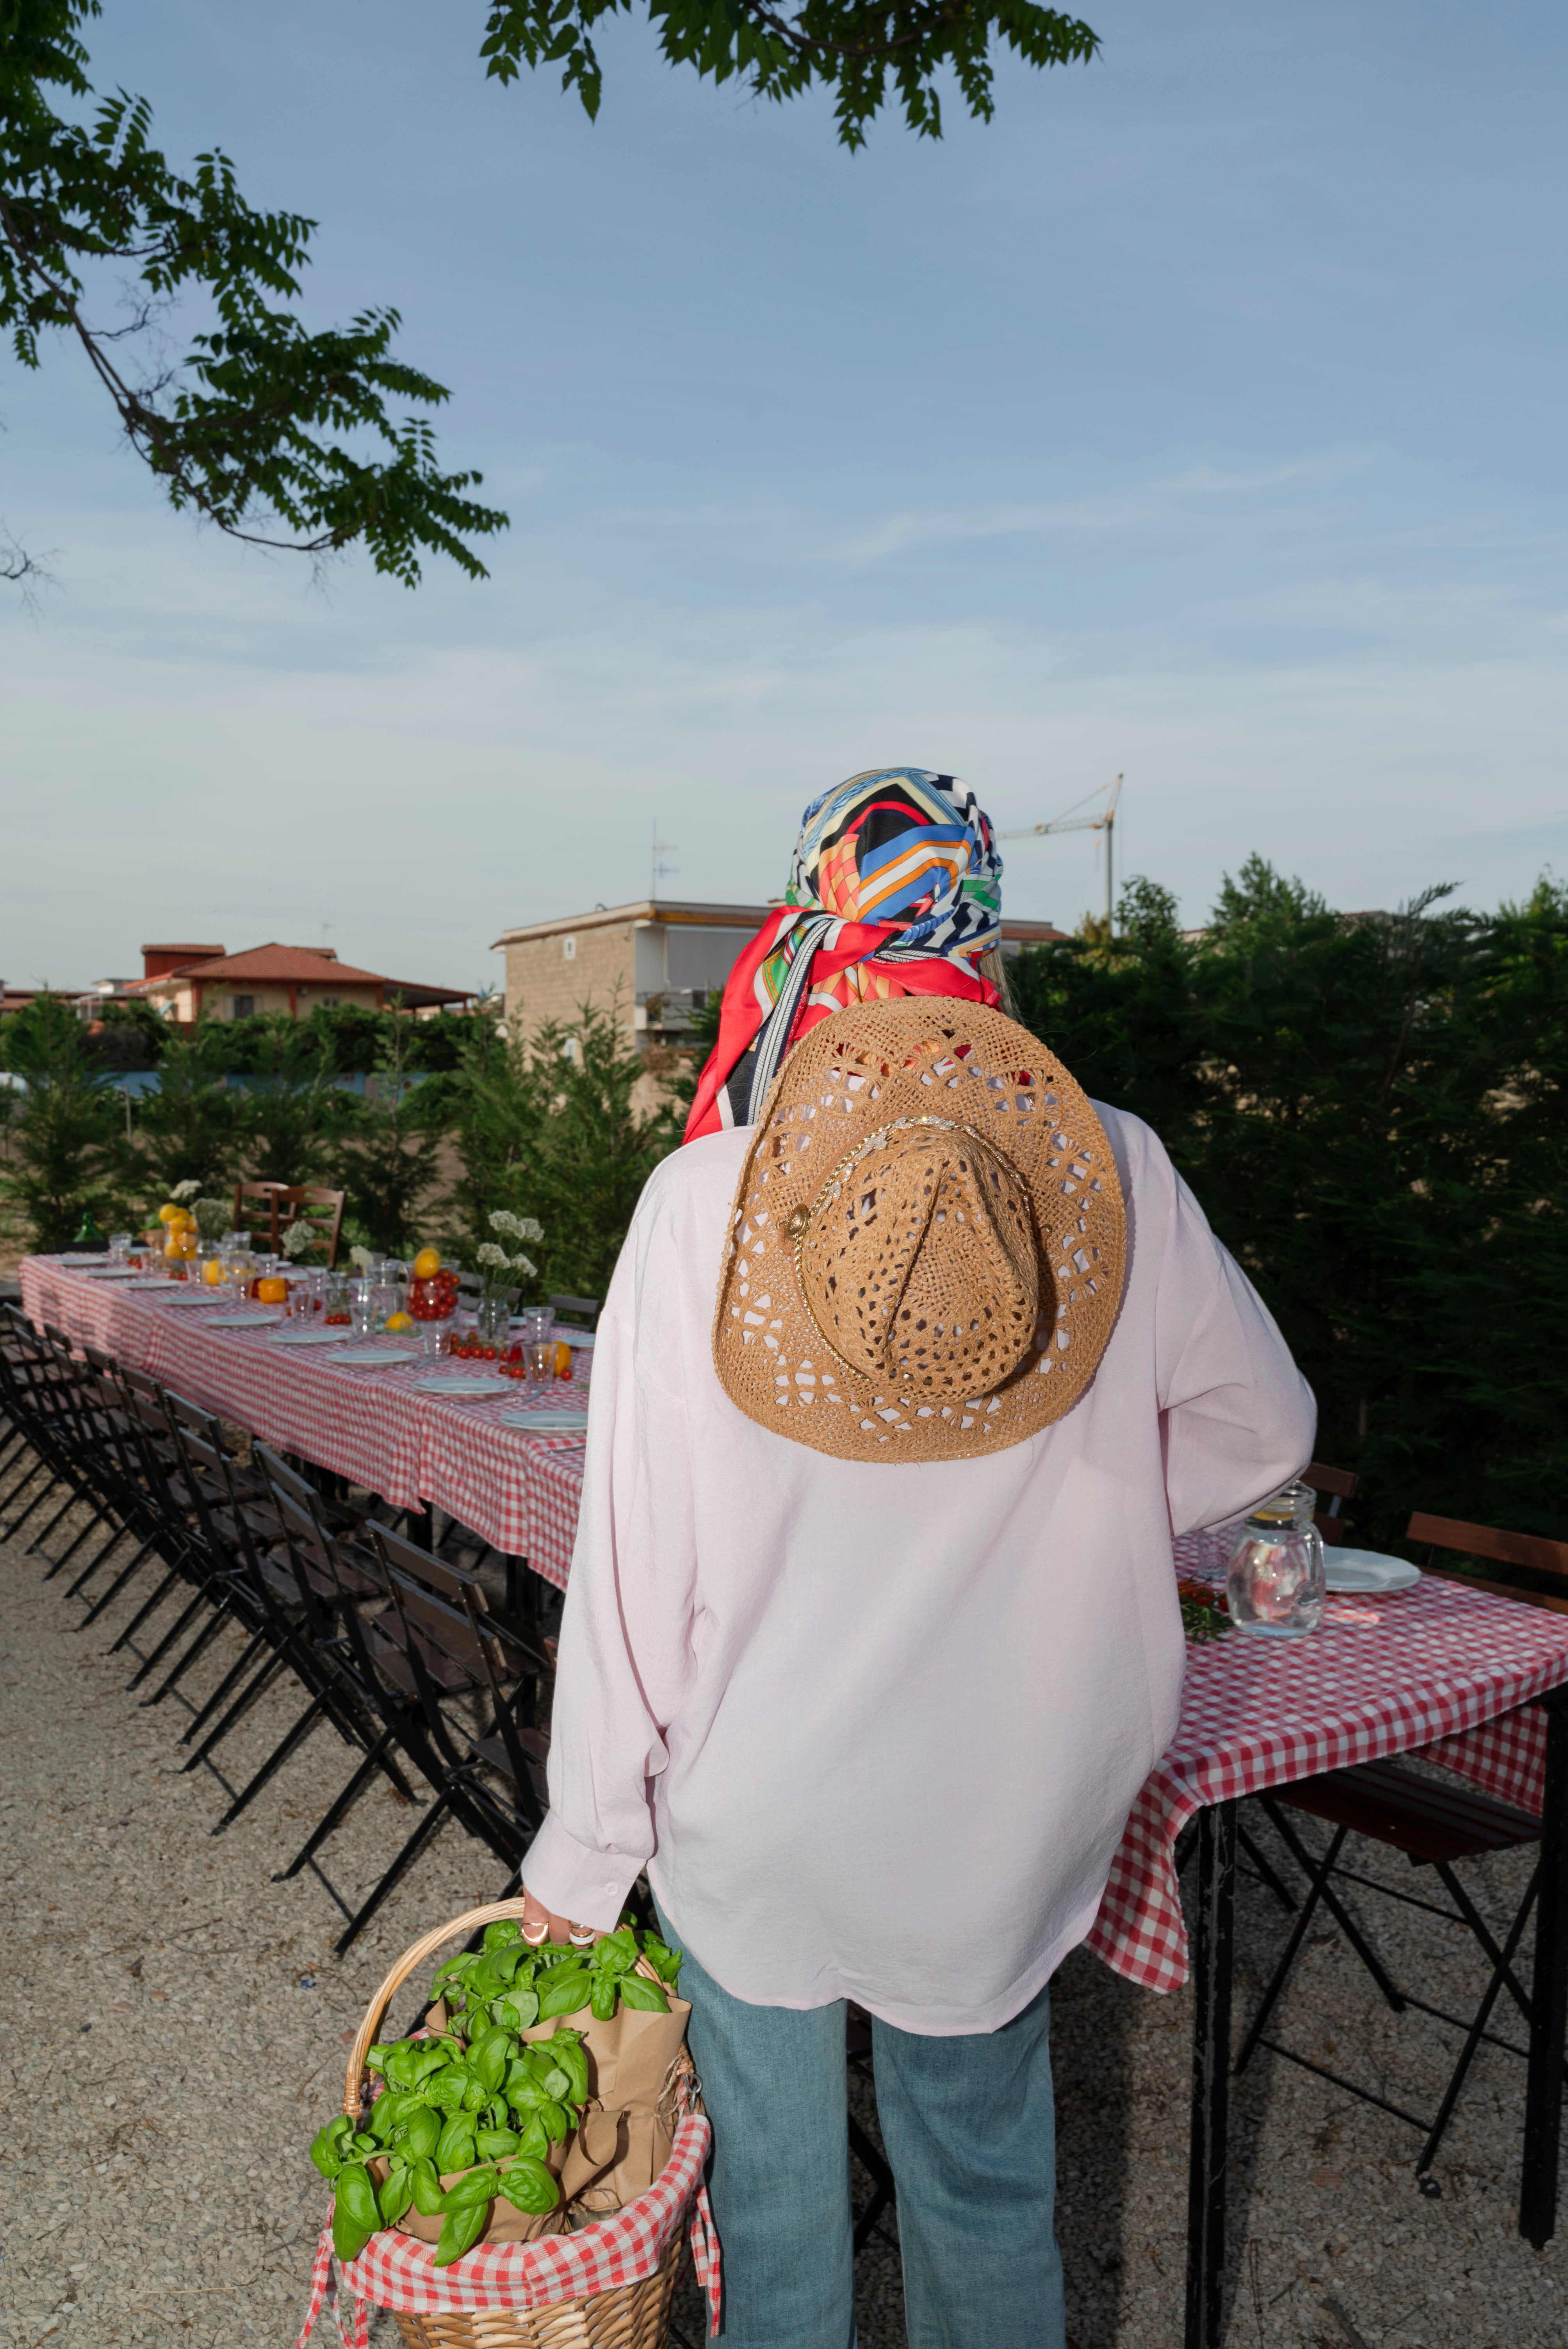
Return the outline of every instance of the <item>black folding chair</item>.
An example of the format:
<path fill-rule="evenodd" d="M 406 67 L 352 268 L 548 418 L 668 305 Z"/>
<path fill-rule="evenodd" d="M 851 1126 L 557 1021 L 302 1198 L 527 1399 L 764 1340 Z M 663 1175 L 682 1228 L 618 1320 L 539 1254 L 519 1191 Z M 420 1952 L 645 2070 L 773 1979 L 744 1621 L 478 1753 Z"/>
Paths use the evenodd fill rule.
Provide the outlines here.
<path fill-rule="evenodd" d="M 1257 1799 L 1306 1878 L 1309 1889 L 1234 2061 L 1240 2074 L 1260 2044 L 1423 2132 L 1424 2142 L 1416 2164 L 1416 2183 L 1429 2198 L 1441 2193 L 1430 2172 L 1475 2056 L 1483 2043 L 1528 2059 L 1529 2050 L 1489 2028 L 1497 2002 L 1505 1991 L 1529 2026 L 1533 2005 L 1515 1970 L 1516 1955 L 1540 1892 L 1541 1868 L 1538 1861 L 1505 1934 L 1495 1936 L 1455 1871 L 1455 1863 L 1540 1843 L 1541 1820 L 1474 1788 L 1459 1788 L 1389 1760 L 1326 1773 L 1274 1789 Z M 1414 2007 L 1463 2033 L 1461 2050 L 1434 2115 L 1418 2115 L 1310 2060 L 1267 2032 L 1319 1905 L 1327 1910 L 1393 2012 Z M 1455 2015 L 1398 1986 L 1364 1929 L 1335 1889 L 1347 1882 L 1462 1927 L 1479 1945 L 1491 1969 L 1479 2002 L 1470 2016 Z M 1552 1595 L 1552 1578 L 1568 1588 L 1568 1545 L 1419 1515 L 1411 1518 L 1408 1538 L 1438 1550 L 1496 1561 L 1540 1578 L 1541 1589 L 1487 1580 L 1480 1586 L 1516 1600 L 1568 1612 L 1568 1597 Z M 1449 1898 L 1447 1906 L 1399 1889 L 1344 1863 L 1340 1855 L 1353 1833 L 1400 1852 L 1416 1869 L 1429 1869 Z M 1297 1830 L 1292 1814 L 1320 1817 L 1334 1830 L 1325 1850 L 1315 1851 Z M 1439 1564 L 1430 1568 L 1475 1584 L 1480 1578 Z"/>

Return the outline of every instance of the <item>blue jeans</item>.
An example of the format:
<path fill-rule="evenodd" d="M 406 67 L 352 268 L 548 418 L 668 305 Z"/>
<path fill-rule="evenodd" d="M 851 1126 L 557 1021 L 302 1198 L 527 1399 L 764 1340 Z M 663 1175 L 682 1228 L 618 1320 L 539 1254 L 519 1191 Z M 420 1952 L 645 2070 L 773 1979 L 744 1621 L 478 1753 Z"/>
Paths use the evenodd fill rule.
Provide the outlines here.
<path fill-rule="evenodd" d="M 934 2038 L 873 2023 L 874 2076 L 882 2140 L 896 2180 L 907 2333 L 911 2349 L 1066 2349 L 1062 2270 L 1054 2233 L 1055 2137 L 1047 1988 L 1019 2015 L 993 2033 Z M 746 2003 L 708 1978 L 672 1922 L 661 1919 L 667 1939 L 686 1951 L 678 1990 L 693 2005 L 688 2037 L 716 2139 L 709 2186 L 724 2263 L 724 2340 L 730 2349 L 852 2349 L 854 2324 L 843 2002 L 804 2012 Z"/>

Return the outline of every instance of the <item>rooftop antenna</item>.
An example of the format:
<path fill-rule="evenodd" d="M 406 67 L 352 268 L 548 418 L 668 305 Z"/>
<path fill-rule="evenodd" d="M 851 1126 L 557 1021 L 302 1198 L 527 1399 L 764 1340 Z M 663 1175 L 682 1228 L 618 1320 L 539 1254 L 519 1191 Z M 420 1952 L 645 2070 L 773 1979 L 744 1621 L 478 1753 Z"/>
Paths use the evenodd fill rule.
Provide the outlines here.
<path fill-rule="evenodd" d="M 1087 794 L 1057 819 L 1022 829 L 1005 832 L 998 835 L 999 840 L 1009 841 L 1088 829 L 1104 834 L 1106 863 L 1106 917 L 1109 926 L 1113 911 L 1113 842 L 1114 825 L 1123 775 L 1119 772 L 1110 783 Z M 1082 814 L 1078 812 L 1087 806 L 1091 800 L 1104 802 L 1095 813 Z"/>
<path fill-rule="evenodd" d="M 659 860 L 676 844 L 660 843 L 657 836 L 659 826 L 655 816 L 653 828 L 651 881 L 650 895 L 653 900 L 657 899 L 659 883 L 662 877 L 679 869 L 664 864 Z"/>

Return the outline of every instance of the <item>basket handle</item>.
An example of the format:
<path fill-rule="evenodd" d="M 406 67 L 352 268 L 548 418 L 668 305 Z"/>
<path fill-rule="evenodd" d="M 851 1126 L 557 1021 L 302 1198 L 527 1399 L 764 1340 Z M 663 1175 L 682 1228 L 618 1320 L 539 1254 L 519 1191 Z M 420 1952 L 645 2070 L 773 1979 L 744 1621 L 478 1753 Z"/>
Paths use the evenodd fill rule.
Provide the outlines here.
<path fill-rule="evenodd" d="M 420 1937 L 396 1962 L 373 1996 L 351 2048 L 346 2066 L 343 2111 L 356 2123 L 360 2114 L 366 2054 L 375 2042 L 387 2007 L 400 1986 L 448 1941 L 493 1921 L 512 1919 L 521 1920 L 525 1913 L 525 1900 L 519 1896 L 474 1909 Z M 641 1953 L 634 1970 L 663 1988 L 662 1979 Z"/>

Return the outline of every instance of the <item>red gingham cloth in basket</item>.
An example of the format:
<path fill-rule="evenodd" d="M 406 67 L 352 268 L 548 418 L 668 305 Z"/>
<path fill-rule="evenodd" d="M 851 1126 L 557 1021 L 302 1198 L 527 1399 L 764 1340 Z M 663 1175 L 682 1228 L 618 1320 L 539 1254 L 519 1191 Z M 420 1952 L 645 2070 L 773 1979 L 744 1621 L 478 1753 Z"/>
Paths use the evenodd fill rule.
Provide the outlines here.
<path fill-rule="evenodd" d="M 1088 1946 L 1120 1972 L 1150 1990 L 1175 1990 L 1187 1977 L 1186 1938 L 1173 1863 L 1174 1844 L 1185 1822 L 1200 1808 L 1326 1771 L 1396 1754 L 1420 1753 L 1528 1811 L 1542 1811 L 1545 1741 L 1542 1715 L 1514 1709 L 1568 1679 L 1568 1618 L 1492 1597 L 1432 1576 L 1412 1589 L 1386 1598 L 1330 1598 L 1319 1632 L 1297 1641 L 1264 1641 L 1237 1633 L 1189 1648 L 1181 1718 L 1176 1738 L 1138 1796 L 1117 1853 Z M 1179 1569 L 1212 1575 L 1223 1570 L 1233 1538 L 1227 1531 L 1188 1536 L 1176 1546 Z"/>
<path fill-rule="evenodd" d="M 359 2258 L 340 2268 L 341 2281 L 356 2304 L 350 2328 L 345 2331 L 341 2305 L 337 2311 L 340 2333 L 352 2349 L 366 2349 L 368 2304 L 411 2313 L 531 2309 L 583 2298 L 652 2276 L 672 2240 L 687 2225 L 697 2281 L 708 2299 L 711 2334 L 717 2333 L 721 2301 L 719 2251 L 702 2174 L 711 2142 L 711 2125 L 700 2116 L 686 2116 L 677 2125 L 669 2161 L 651 2188 L 620 2210 L 572 2234 L 520 2244 L 480 2245 L 442 2271 L 433 2267 L 434 2247 L 392 2230 L 377 2233 Z M 334 2261 L 329 2220 L 318 2242 L 309 2306 L 296 2349 L 305 2349 L 328 2290 Z"/>
<path fill-rule="evenodd" d="M 1544 1723 L 1528 1701 L 1568 1679 L 1568 1619 L 1428 1576 L 1414 1589 L 1388 1598 L 1330 1598 L 1320 1632 L 1302 1641 L 1263 1641 L 1237 1634 L 1190 1648 L 1181 1717 L 1175 1739 L 1134 1803 L 1088 1944 L 1117 1971 L 1157 1992 L 1178 1989 L 1187 1977 L 1186 1940 L 1172 1855 L 1181 1826 L 1201 1807 L 1341 1766 L 1401 1753 L 1421 1752 L 1500 1797 L 1539 1814 L 1544 1766 Z M 264 1434 L 405 1506 L 423 1495 L 564 1588 L 582 1486 L 581 1444 L 519 1437 L 495 1423 L 496 1405 L 462 1406 L 406 1392 L 407 1372 L 332 1372 L 319 1352 L 272 1353 L 255 1333 L 201 1332 L 198 1310 L 175 1310 L 33 1257 L 20 1268 L 26 1311 L 119 1354 Z M 1190 1535 L 1175 1545 L 1178 1571 L 1222 1574 L 1233 1537 L 1223 1530 Z"/>
<path fill-rule="evenodd" d="M 253 1431 L 275 1448 L 294 1452 L 405 1508 L 428 1500 L 562 1588 L 569 1571 L 582 1485 L 583 1438 L 568 1433 L 531 1437 L 497 1423 L 506 1412 L 584 1407 L 585 1389 L 562 1381 L 546 1390 L 500 1380 L 495 1402 L 449 1402 L 414 1390 L 418 1377 L 458 1375 L 477 1367 L 446 1360 L 375 1371 L 332 1368 L 335 1349 L 277 1347 L 280 1327 L 228 1331 L 208 1327 L 211 1309 L 171 1305 L 187 1292 L 182 1283 L 149 1290 L 89 1277 L 46 1258 L 29 1257 L 20 1267 L 24 1308 L 35 1324 L 52 1323 L 75 1340 L 91 1342 L 196 1402 Z"/>

